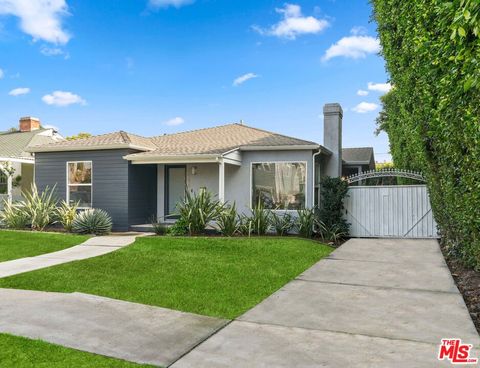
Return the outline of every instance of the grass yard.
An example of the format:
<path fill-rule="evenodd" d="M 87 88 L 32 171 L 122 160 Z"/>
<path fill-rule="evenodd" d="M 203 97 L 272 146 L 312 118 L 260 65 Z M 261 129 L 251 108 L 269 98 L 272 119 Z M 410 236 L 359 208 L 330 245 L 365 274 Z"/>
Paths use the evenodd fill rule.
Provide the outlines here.
<path fill-rule="evenodd" d="M 67 348 L 45 342 L 40 340 L 36 340 L 4 334 L 0 334 L 0 367 L 31 368 L 37 368 L 41 367 L 50 368 L 68 368 L 72 367 L 79 368 L 86 367 L 105 368 L 150 367 L 146 365 L 140 365 L 116 359 Z"/>
<path fill-rule="evenodd" d="M 42 233 L 23 231 L 0 231 L 0 262 L 21 258 L 35 256 L 60 250 L 79 244 L 87 240 L 87 236 L 64 234 Z"/>
<path fill-rule="evenodd" d="M 103 256 L 79 261 L 0 279 L 0 287 L 9 288 L 66 292 L 76 291 L 200 314 L 232 319 L 245 312 L 331 252 L 331 247 L 310 240 L 288 237 L 238 238 L 200 238 L 147 237 L 138 239 L 133 245 Z"/>

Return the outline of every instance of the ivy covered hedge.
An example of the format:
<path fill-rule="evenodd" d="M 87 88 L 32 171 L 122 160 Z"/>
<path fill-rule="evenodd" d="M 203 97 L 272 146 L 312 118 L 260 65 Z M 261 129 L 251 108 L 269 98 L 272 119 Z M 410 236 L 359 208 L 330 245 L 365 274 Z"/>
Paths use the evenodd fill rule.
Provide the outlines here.
<path fill-rule="evenodd" d="M 388 132 L 394 162 L 397 167 L 421 170 L 427 176 L 434 214 L 452 254 L 462 258 L 470 266 L 480 269 L 480 2 L 476 0 L 417 0 L 413 1 L 397 0 L 373 0 L 374 14 L 387 67 L 394 88 L 383 99 L 383 110 L 378 119 L 379 129 Z"/>

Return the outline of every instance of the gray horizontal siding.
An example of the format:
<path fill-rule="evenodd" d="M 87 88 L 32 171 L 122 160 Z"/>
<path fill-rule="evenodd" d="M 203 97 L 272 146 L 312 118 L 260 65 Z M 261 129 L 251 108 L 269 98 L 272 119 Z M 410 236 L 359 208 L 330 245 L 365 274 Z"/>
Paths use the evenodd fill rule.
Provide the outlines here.
<path fill-rule="evenodd" d="M 66 163 L 69 161 L 92 161 L 93 165 L 93 195 L 92 199 L 94 208 L 100 208 L 106 210 L 111 216 L 113 220 L 115 230 L 128 230 L 129 224 L 129 209 L 128 205 L 129 185 L 129 170 L 128 172 L 129 163 L 122 157 L 130 152 L 127 150 L 104 150 L 102 151 L 51 152 L 49 153 L 37 153 L 35 167 L 35 180 L 39 190 L 44 190 L 47 186 L 51 187 L 56 186 L 57 195 L 59 199 L 66 200 Z"/>

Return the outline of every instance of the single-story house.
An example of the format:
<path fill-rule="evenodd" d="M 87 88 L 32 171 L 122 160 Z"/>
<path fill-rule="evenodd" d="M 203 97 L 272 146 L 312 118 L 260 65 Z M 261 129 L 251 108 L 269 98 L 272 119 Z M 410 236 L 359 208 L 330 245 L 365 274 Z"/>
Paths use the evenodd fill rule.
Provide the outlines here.
<path fill-rule="evenodd" d="M 324 105 L 324 144 L 298 139 L 237 123 L 190 131 L 147 138 L 121 131 L 72 141 L 64 141 L 30 148 L 35 154 L 35 179 L 39 189 L 55 186 L 59 197 L 69 202 L 79 202 L 81 208 L 101 208 L 109 212 L 113 219 L 115 230 L 127 230 L 138 225 L 149 223 L 152 216 L 163 222 L 175 218 L 177 203 L 184 198 L 186 191 L 196 192 L 203 189 L 213 192 L 222 201 L 236 204 L 238 211 L 246 213 L 261 200 L 267 208 L 285 211 L 293 211 L 314 206 L 318 201 L 319 183 L 321 176 L 326 175 L 337 177 L 342 175 L 342 141 L 341 137 L 343 112 L 341 106 L 337 103 Z"/>
<path fill-rule="evenodd" d="M 18 129 L 14 129 L 4 132 L 0 132 L 0 197 L 3 199 L 13 200 L 21 198 L 21 194 L 30 190 L 34 180 L 34 155 L 28 151 L 30 147 L 57 142 L 64 139 L 53 128 L 43 128 L 37 118 L 31 117 L 24 117 L 20 119 Z M 0 201 L 2 205 L 4 201 Z"/>

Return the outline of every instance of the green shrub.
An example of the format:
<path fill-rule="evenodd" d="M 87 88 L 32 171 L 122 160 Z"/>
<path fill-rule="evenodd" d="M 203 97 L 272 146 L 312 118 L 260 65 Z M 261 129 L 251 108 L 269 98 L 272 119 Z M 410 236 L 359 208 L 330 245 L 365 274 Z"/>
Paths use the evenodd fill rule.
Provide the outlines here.
<path fill-rule="evenodd" d="M 43 192 L 39 193 L 35 184 L 33 184 L 30 192 L 26 192 L 22 195 L 26 198 L 18 203 L 18 210 L 24 212 L 26 217 L 28 217 L 32 230 L 43 231 L 47 226 L 56 222 L 57 218 L 57 201 L 54 195 L 55 187 L 51 188 L 47 187 Z"/>
<path fill-rule="evenodd" d="M 325 225 L 321 220 L 318 220 L 317 225 L 317 231 L 323 241 L 330 242 L 337 244 L 348 235 L 348 234 L 344 232 L 341 227 L 336 224 L 329 226 Z"/>
<path fill-rule="evenodd" d="M 196 235 L 204 233 L 208 224 L 213 221 L 217 220 L 223 209 L 223 205 L 218 200 L 214 200 L 212 194 L 205 190 L 201 190 L 197 193 L 191 193 L 187 191 L 184 201 L 178 205 L 178 213 L 181 221 L 187 225 L 188 233 L 191 235 Z"/>
<path fill-rule="evenodd" d="M 296 221 L 296 226 L 299 236 L 307 238 L 312 238 L 314 234 L 317 221 L 315 209 L 306 208 L 308 209 L 298 210 L 297 213 L 298 215 Z"/>
<path fill-rule="evenodd" d="M 344 200 L 348 192 L 348 183 L 344 180 L 340 178 L 325 177 L 321 179 L 320 194 L 320 207 L 318 213 L 319 220 L 330 232 L 334 231 L 343 234 L 348 235 L 349 225 L 344 218 Z"/>
<path fill-rule="evenodd" d="M 104 235 L 110 233 L 112 228 L 112 219 L 106 211 L 99 209 L 90 209 L 79 212 L 75 218 L 72 224 L 72 228 L 75 233 L 83 234 L 87 234 Z"/>
<path fill-rule="evenodd" d="M 58 220 L 66 231 L 68 232 L 72 232 L 72 225 L 75 218 L 77 214 L 78 208 L 78 204 L 69 205 L 66 201 L 62 201 L 61 205 L 57 208 L 57 216 Z"/>
<path fill-rule="evenodd" d="M 167 225 L 162 223 L 154 222 L 153 221 L 152 226 L 153 230 L 156 235 L 165 235 L 167 234 L 169 230 Z"/>
<path fill-rule="evenodd" d="M 217 220 L 217 225 L 221 234 L 225 236 L 233 236 L 239 232 L 241 223 L 238 215 L 236 209 L 235 202 L 232 206 L 225 206 L 223 210 L 220 214 Z"/>
<path fill-rule="evenodd" d="M 291 230 L 294 227 L 295 223 L 292 218 L 292 216 L 288 213 L 286 213 L 280 214 L 276 212 L 272 212 L 271 221 L 272 226 L 278 236 L 282 236 L 288 234 Z"/>
<path fill-rule="evenodd" d="M 26 229 L 30 224 L 30 219 L 27 213 L 21 210 L 18 204 L 10 204 L 5 201 L 3 211 L 0 212 L 0 218 L 2 226 L 5 226 L 6 228 L 19 230 Z"/>
<path fill-rule="evenodd" d="M 188 224 L 185 219 L 180 218 L 172 225 L 168 227 L 167 234 L 171 236 L 184 236 L 188 234 L 189 232 L 188 228 L 189 230 Z"/>
<path fill-rule="evenodd" d="M 374 7 L 374 18 L 378 25 L 378 32 L 387 69 L 394 88 L 382 98 L 383 110 L 377 120 L 379 129 L 388 134 L 392 156 L 396 167 L 419 170 L 426 176 L 433 212 L 445 242 L 449 247 L 453 256 L 460 257 L 468 265 L 480 270 L 480 126 L 479 122 L 480 110 L 480 2 L 476 0 L 418 0 L 412 1 L 390 0 L 372 0 Z"/>

